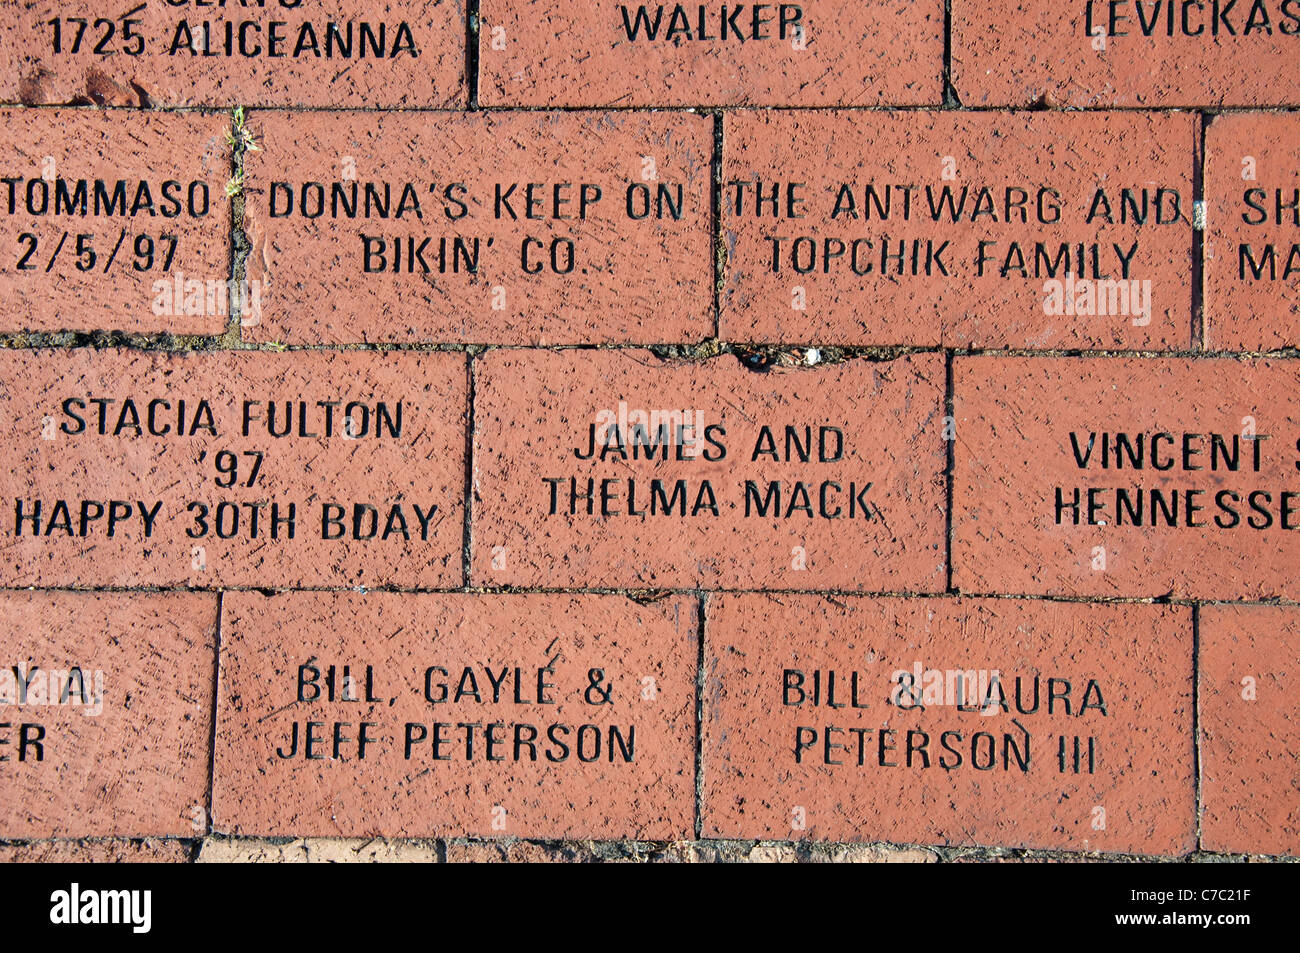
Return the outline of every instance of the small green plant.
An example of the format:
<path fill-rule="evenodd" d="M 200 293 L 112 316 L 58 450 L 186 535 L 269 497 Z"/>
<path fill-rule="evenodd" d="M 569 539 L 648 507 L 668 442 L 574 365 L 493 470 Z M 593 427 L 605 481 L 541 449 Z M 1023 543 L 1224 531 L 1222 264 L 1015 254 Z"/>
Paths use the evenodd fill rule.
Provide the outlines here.
<path fill-rule="evenodd" d="M 256 152 L 261 150 L 251 129 L 247 126 L 243 106 L 237 106 L 233 114 L 233 130 L 226 130 L 226 139 L 229 145 L 238 152 Z"/>
<path fill-rule="evenodd" d="M 224 189 L 224 193 L 227 199 L 232 199 L 242 194 L 245 184 L 243 171 L 239 170 L 226 183 Z"/>

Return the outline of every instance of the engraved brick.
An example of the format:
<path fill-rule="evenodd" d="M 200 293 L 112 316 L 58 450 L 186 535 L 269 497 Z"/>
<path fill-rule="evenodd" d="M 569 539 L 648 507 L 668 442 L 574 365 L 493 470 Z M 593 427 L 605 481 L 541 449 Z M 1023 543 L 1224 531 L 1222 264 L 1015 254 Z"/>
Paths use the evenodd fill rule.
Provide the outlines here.
<path fill-rule="evenodd" d="M 712 131 L 709 119 L 695 115 L 654 113 L 535 113 L 365 116 L 354 113 L 263 113 L 249 116 L 264 148 L 247 159 L 249 190 L 245 227 L 252 245 L 247 273 L 265 284 L 261 321 L 244 327 L 246 338 L 294 342 L 647 343 L 703 339 L 712 333 L 713 272 L 710 229 Z"/>
<path fill-rule="evenodd" d="M 86 0 L 38 0 L 7 4 L 0 13 L 0 101 L 30 105 L 53 104 L 128 106 L 337 106 L 391 108 L 452 106 L 465 104 L 465 6 L 450 0 L 305 0 L 218 3 L 201 0 L 148 0 L 109 11 Z"/>
<path fill-rule="evenodd" d="M 462 561 L 466 379 L 464 357 L 451 353 L 301 352 L 156 353 L 82 350 L 0 352 L 0 442 L 7 454 L 0 476 L 0 579 L 9 586 L 361 586 L 446 587 L 463 582 Z"/>
<path fill-rule="evenodd" d="M 808 595 L 724 594 L 710 597 L 706 610 L 707 640 L 702 752 L 704 837 L 876 841 L 1178 854 L 1195 847 L 1191 609 L 1179 606 L 1063 603 L 998 600 L 824 598 Z"/>
<path fill-rule="evenodd" d="M 973 347 L 1186 349 L 1190 342 L 1194 122 L 1190 115 L 1137 113 L 771 112 L 743 111 L 725 118 L 722 225 L 726 256 L 720 335 L 724 340 Z"/>
<path fill-rule="evenodd" d="M 993 4 L 978 0 L 952 0 L 952 75 L 959 98 L 965 106 L 1022 106 L 1035 103 L 1065 107 L 1159 107 L 1292 105 L 1300 100 L 1300 77 L 1293 68 L 1300 35 L 1300 8 L 1288 0 L 1211 0 L 1189 3 L 1165 0 L 1093 0 L 1064 4 L 1050 0 L 1030 0 Z"/>
<path fill-rule="evenodd" d="M 1222 599 L 1296 597 L 1295 571 L 1300 559 L 1300 481 L 1296 480 L 1300 415 L 1294 407 L 1300 363 L 1224 359 L 1034 358 L 958 357 L 954 371 L 956 441 L 952 523 L 954 583 L 961 592 Z"/>
<path fill-rule="evenodd" d="M 603 0 L 559 5 L 538 0 L 483 0 L 479 47 L 480 98 L 485 105 L 568 106 L 697 106 L 701 105 L 850 106 L 939 104 L 942 96 L 944 10 L 937 0 L 919 2 L 732 4 L 626 4 Z"/>
<path fill-rule="evenodd" d="M 228 117 L 187 114 L 98 113 L 81 110 L 0 110 L 0 120 L 13 132 L 0 146 L 0 331 L 112 330 L 216 335 L 228 325 L 230 291 L 229 206 L 223 189 L 231 174 Z"/>
<path fill-rule="evenodd" d="M 614 596 L 302 593 L 282 594 L 229 593 L 225 596 L 214 796 L 214 829 L 254 836 L 447 836 L 676 839 L 689 833 L 694 817 L 694 734 L 697 609 L 692 599 L 672 598 L 645 605 Z"/>
<path fill-rule="evenodd" d="M 1280 114 L 1225 114 L 1214 117 L 1206 132 L 1205 184 L 1208 226 L 1205 250 L 1205 342 L 1208 350 L 1268 350 L 1300 344 L 1300 117 Z"/>
<path fill-rule="evenodd" d="M 217 597 L 205 594 L 0 592 L 0 833 L 6 839 L 102 837 L 194 836 L 206 823 L 217 613 Z M 51 859 L 66 857 L 66 851 L 52 851 Z"/>
<path fill-rule="evenodd" d="M 644 351 L 493 351 L 476 363 L 471 579 L 478 585 L 654 587 L 746 587 L 934 591 L 945 584 L 943 397 L 943 356 L 924 353 L 889 362 L 851 361 L 832 366 L 754 373 L 727 354 L 702 363 L 664 361 Z"/>

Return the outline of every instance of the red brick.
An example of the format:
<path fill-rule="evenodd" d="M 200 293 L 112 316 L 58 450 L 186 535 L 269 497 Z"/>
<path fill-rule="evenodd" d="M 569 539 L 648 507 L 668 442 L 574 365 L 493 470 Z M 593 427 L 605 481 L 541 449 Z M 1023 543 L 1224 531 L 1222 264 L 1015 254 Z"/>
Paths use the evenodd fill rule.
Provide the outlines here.
<path fill-rule="evenodd" d="M 324 838 L 297 839 L 290 841 L 280 838 L 275 839 L 207 837 L 203 841 L 195 862 L 200 863 L 433 863 L 438 863 L 438 845 L 433 841 L 407 839 L 388 841 L 375 838 L 356 839 Z"/>
<path fill-rule="evenodd" d="M 567 106 L 697 106 L 702 105 L 849 106 L 938 104 L 942 98 L 944 6 L 937 0 L 862 3 L 741 5 L 711 3 L 644 5 L 657 39 L 648 41 L 646 22 L 637 20 L 640 5 L 601 0 L 564 4 L 528 0 L 482 0 L 479 49 L 481 81 L 480 98 L 484 105 Z M 733 14 L 723 36 L 722 10 Z M 765 21 L 754 31 L 755 13 Z M 801 46 L 795 26 L 802 26 Z"/>
<path fill-rule="evenodd" d="M 643 605 L 615 596 L 297 593 L 268 598 L 251 592 L 225 595 L 214 796 L 214 829 L 238 834 L 284 836 L 473 836 L 673 839 L 690 832 L 694 814 L 695 665 L 698 627 L 696 602 L 681 597 Z M 356 701 L 299 700 L 299 666 L 311 663 L 324 675 L 333 664 L 338 693 L 350 675 Z M 320 749 L 307 761 L 305 739 L 311 722 Z M 335 726 L 342 721 L 344 742 L 334 753 Z M 526 725 L 536 730 L 535 761 L 530 757 L 529 734 Z M 358 741 L 363 729 L 370 741 L 361 760 Z M 431 704 L 443 684 L 451 700 Z M 483 701 L 471 699 L 469 670 Z M 492 678 L 501 683 L 500 701 L 494 701 Z"/>
<path fill-rule="evenodd" d="M 1205 345 L 1212 350 L 1264 350 L 1300 345 L 1300 117 L 1281 114 L 1225 114 L 1214 117 L 1206 133 L 1205 185 L 1208 229 L 1205 252 Z"/>
<path fill-rule="evenodd" d="M 228 293 L 230 216 L 224 187 L 231 174 L 228 117 L 187 114 L 113 114 L 66 110 L 0 110 L 0 120 L 16 132 L 0 144 L 0 249 L 0 331 L 43 331 L 113 329 L 131 332 L 169 332 L 183 334 L 221 334 L 228 322 L 215 293 L 209 309 L 206 294 L 193 297 L 194 307 L 175 307 L 175 295 L 159 295 L 180 280 L 196 281 Z"/>
<path fill-rule="evenodd" d="M 575 856 L 573 851 L 567 851 L 562 848 L 525 841 L 513 841 L 494 840 L 490 841 L 456 841 L 446 844 L 446 862 L 459 864 L 514 863 L 519 864 L 592 862 L 596 859 L 588 855 Z"/>
<path fill-rule="evenodd" d="M 209 767 L 217 597 L 194 593 L 164 594 L 0 592 L 0 759 L 0 838 L 191 836 L 205 824 Z M 39 748 L 21 744 L 42 734 Z M 84 678 L 79 682 L 72 673 L 79 668 Z"/>
<path fill-rule="evenodd" d="M 1199 628 L 1200 712 L 1203 816 L 1202 820 L 1202 846 L 1211 851 L 1300 855 L 1300 770 L 1294 757 L 1300 735 L 1294 699 L 1300 684 L 1300 609 L 1271 606 L 1222 606 L 1202 607 Z"/>
<path fill-rule="evenodd" d="M 1300 594 L 1293 581 L 1300 563 L 1300 486 L 1296 478 L 1298 413 L 1294 401 L 1300 370 L 1296 362 L 1117 358 L 1093 359 L 958 357 L 954 372 L 956 427 L 952 554 L 955 584 L 963 592 L 1111 596 L 1169 596 L 1200 599 L 1290 597 Z M 1126 448 L 1116 467 L 1116 434 L 1126 434 L 1135 454 L 1140 442 L 1144 467 L 1138 470 Z M 1128 508 L 1143 504 L 1141 525 L 1121 502 L 1120 489 L 1126 491 Z M 1055 497 L 1059 489 L 1064 506 L 1058 523 Z M 1071 506 L 1076 489 L 1080 503 L 1077 516 Z M 1237 471 L 1229 469 L 1235 447 Z"/>
<path fill-rule="evenodd" d="M 354 113 L 256 113 L 250 120 L 265 150 L 248 158 L 247 232 L 253 245 L 248 275 L 266 283 L 262 323 L 246 328 L 252 339 L 297 342 L 417 341 L 536 344 L 699 340 L 712 334 L 711 121 L 686 114 L 519 112 L 510 114 L 406 115 L 365 116 Z M 366 184 L 391 188 L 390 217 L 366 216 Z M 356 218 L 333 214 L 335 187 L 357 188 Z M 314 193 L 305 183 L 322 184 L 325 215 L 309 219 Z M 367 257 L 364 237 L 383 239 L 383 262 L 373 241 Z M 398 218 L 406 185 L 414 194 Z M 649 218 L 631 219 L 640 214 L 649 195 Z M 476 247 L 477 272 L 467 271 Z"/>
<path fill-rule="evenodd" d="M 0 469 L 0 583 L 9 586 L 450 586 L 463 581 L 462 559 L 466 382 L 464 357 L 448 353 L 219 352 L 176 354 L 86 350 L 0 352 L 0 440 L 8 459 Z M 279 432 L 290 412 L 293 427 L 286 437 L 269 436 L 272 401 Z M 358 503 L 364 507 L 357 533 L 352 525 Z M 356 440 L 343 434 L 350 413 Z M 152 428 L 167 434 L 150 434 L 149 407 L 156 407 Z M 32 516 L 41 502 L 39 524 L 17 518 Z M 242 436 L 246 400 L 250 435 Z M 337 408 L 320 407 L 317 401 L 341 401 Z M 344 520 L 325 527 L 325 513 Z M 82 532 L 82 504 L 89 518 Z"/>
<path fill-rule="evenodd" d="M 191 861 L 192 849 L 190 842 L 174 839 L 138 839 L 111 838 L 84 840 L 45 840 L 13 845 L 0 845 L 0 863 L 89 863 L 93 864 L 116 863 L 187 863 Z"/>
<path fill-rule="evenodd" d="M 1300 30 L 1300 12 L 1281 0 L 1262 0 L 1258 3 L 1211 0 L 1193 4 L 1091 0 L 1068 4 L 1047 0 L 992 4 L 979 0 L 951 0 L 953 84 L 964 106 L 1019 106 L 1034 103 L 1063 107 L 1240 106 L 1281 105 L 1300 103 L 1300 75 L 1294 70 L 1296 33 Z M 1245 30 L 1255 6 L 1264 9 L 1270 29 L 1265 30 L 1258 19 L 1248 35 Z M 1188 14 L 1188 29 L 1197 35 L 1184 34 L 1181 17 Z"/>
<path fill-rule="evenodd" d="M 169 0 L 110 11 L 84 0 L 40 0 L 7 5 L 0 15 L 0 100 L 28 104 L 140 106 L 239 105 L 393 107 L 449 106 L 465 103 L 465 15 L 463 5 L 445 0 L 386 0 L 380 4 L 351 0 L 284 4 L 283 0 L 233 1 Z M 370 27 L 363 40 L 362 22 Z"/>
<path fill-rule="evenodd" d="M 745 587 L 932 592 L 945 584 L 944 524 L 943 357 L 926 353 L 888 362 L 855 361 L 819 368 L 754 373 L 726 354 L 705 363 L 663 361 L 641 351 L 492 351 L 476 363 L 471 577 L 475 584 L 563 587 Z M 658 436 L 664 427 L 671 441 L 652 459 L 632 458 L 633 432 Z M 790 426 L 810 457 L 806 463 L 786 437 Z M 580 497 L 590 487 L 594 493 L 590 509 Z"/>
<path fill-rule="evenodd" d="M 978 347 L 1186 349 L 1190 341 L 1194 121 L 1188 114 L 1106 113 L 802 112 L 737 112 L 725 120 L 722 208 L 727 261 L 720 335 L 725 340 Z M 1064 307 L 1064 298 L 1096 291 L 1098 278 L 1126 278 L 1121 306 L 1133 290 L 1150 293 L 1118 311 Z M 1067 270 L 1087 285 L 1065 284 Z M 1133 224 L 1134 212 L 1146 215 L 1146 225 Z"/>
<path fill-rule="evenodd" d="M 987 845 L 1172 855 L 1195 846 L 1191 612 L 1187 607 L 990 600 L 822 598 L 808 595 L 724 595 L 710 597 L 706 612 L 707 649 L 702 751 L 704 836 Z M 938 689 L 951 672 L 974 671 L 975 703 L 962 711 L 954 674 L 949 695 Z M 910 707 L 900 684 L 920 670 L 921 707 Z M 1080 739 L 1079 773 L 1074 772 L 1074 739 Z M 805 697 L 798 705 L 797 674 L 802 672 Z M 1061 771 L 1060 739 L 1066 739 L 1065 771 Z"/>

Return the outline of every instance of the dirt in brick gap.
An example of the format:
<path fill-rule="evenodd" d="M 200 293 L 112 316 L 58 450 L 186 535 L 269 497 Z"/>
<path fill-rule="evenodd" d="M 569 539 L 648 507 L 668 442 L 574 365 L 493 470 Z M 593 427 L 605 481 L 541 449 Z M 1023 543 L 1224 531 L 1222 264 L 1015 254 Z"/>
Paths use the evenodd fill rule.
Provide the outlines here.
<path fill-rule="evenodd" d="M 1208 863 L 1276 861 L 1300 863 L 1300 859 L 1198 852 L 1176 859 L 1024 850 L 1004 848 L 952 848 L 869 843 L 859 844 L 723 841 L 642 842 L 636 841 L 534 841 L 509 838 L 488 841 L 467 839 L 421 840 L 281 838 L 245 839 L 211 836 L 200 839 L 126 838 L 90 838 L 73 840 L 0 842 L 0 862 L 59 862 L 74 861 L 125 862 L 356 862 L 597 863 L 1018 863 L 1137 862 Z"/>
<path fill-rule="evenodd" d="M 922 349 L 906 347 L 807 346 L 729 343 L 711 339 L 698 344 L 651 345 L 648 349 L 658 357 L 665 360 L 706 361 L 723 354 L 733 355 L 747 369 L 758 372 L 765 372 L 777 367 L 813 367 L 837 364 L 856 359 L 879 361 L 890 361 Z"/>

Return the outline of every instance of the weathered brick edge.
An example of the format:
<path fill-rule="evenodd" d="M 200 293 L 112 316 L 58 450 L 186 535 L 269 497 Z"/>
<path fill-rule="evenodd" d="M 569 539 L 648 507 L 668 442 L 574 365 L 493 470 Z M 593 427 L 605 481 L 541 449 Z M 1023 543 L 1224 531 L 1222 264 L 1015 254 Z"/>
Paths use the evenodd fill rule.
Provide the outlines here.
<path fill-rule="evenodd" d="M 507 838 L 497 840 L 453 839 L 309 838 L 233 838 L 210 836 L 197 839 L 123 838 L 23 841 L 0 841 L 0 863 L 108 862 L 207 863 L 235 862 L 360 863 L 393 862 L 424 863 L 502 862 L 563 863 L 997 863 L 1162 862 L 1166 863 L 1300 862 L 1300 859 L 1200 851 L 1178 858 L 1152 858 L 1135 855 L 1086 853 L 998 848 L 956 848 L 916 845 L 810 842 L 703 840 L 668 842 L 614 841 L 550 841 Z"/>

